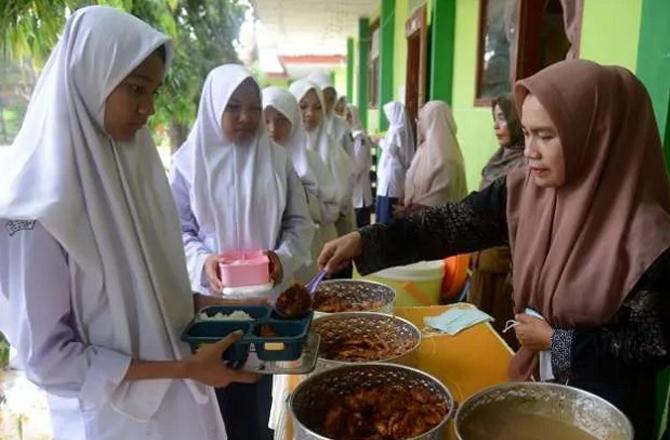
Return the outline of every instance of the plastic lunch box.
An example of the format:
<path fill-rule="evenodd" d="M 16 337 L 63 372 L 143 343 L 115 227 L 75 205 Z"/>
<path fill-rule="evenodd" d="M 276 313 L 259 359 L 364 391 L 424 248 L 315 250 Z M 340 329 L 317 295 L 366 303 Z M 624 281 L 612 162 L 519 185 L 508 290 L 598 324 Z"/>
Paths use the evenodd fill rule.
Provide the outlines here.
<path fill-rule="evenodd" d="M 255 250 L 253 251 L 227 251 L 222 254 L 222 260 L 219 265 L 220 269 L 221 280 L 224 286 L 235 287 L 262 285 L 269 282 L 269 259 L 262 250 Z"/>
<path fill-rule="evenodd" d="M 301 355 L 303 347 L 307 338 L 313 315 L 313 311 L 299 319 L 285 319 L 278 316 L 270 306 L 212 306 L 201 309 L 200 313 L 206 313 L 209 317 L 220 313 L 228 315 L 235 311 L 244 311 L 254 319 L 245 321 L 231 320 L 199 320 L 197 315 L 187 326 L 182 333 L 181 339 L 189 344 L 193 352 L 202 344 L 216 342 L 230 333 L 241 329 L 244 333 L 243 337 L 224 352 L 223 359 L 235 363 L 244 363 L 250 350 L 254 351 L 259 359 L 266 361 L 290 361 L 298 359 Z M 279 336 L 267 337 L 260 336 L 261 325 L 270 325 Z"/>

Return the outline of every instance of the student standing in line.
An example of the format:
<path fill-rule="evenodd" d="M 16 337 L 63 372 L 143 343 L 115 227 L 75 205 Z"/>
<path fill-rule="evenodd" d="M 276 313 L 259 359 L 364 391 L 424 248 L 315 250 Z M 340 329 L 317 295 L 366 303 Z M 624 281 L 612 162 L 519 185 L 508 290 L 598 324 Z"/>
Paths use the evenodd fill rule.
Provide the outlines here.
<path fill-rule="evenodd" d="M 351 127 L 353 142 L 354 140 L 354 153 L 353 157 L 355 164 L 355 173 L 353 197 L 353 204 L 356 216 L 356 226 L 359 228 L 370 224 L 372 200 L 372 195 L 370 177 L 370 173 L 372 166 L 371 141 L 362 127 L 357 107 L 353 105 L 348 105 L 347 110 L 347 120 Z"/>
<path fill-rule="evenodd" d="M 398 209 L 395 214 L 399 216 L 407 215 L 420 209 L 437 206 L 450 201 L 459 201 L 467 195 L 467 188 L 464 161 L 456 136 L 456 124 L 449 106 L 441 101 L 430 101 L 424 105 L 420 111 L 417 126 L 419 137 L 419 145 L 406 175 L 403 207 Z"/>
<path fill-rule="evenodd" d="M 415 143 L 410 122 L 403 104 L 397 101 L 393 101 L 384 105 L 383 109 L 386 117 L 389 122 L 389 127 L 383 138 L 379 141 L 378 145 L 381 152 L 378 160 L 377 175 L 376 223 L 388 224 L 393 218 L 394 208 L 404 200 L 405 178 L 415 152 Z"/>
<path fill-rule="evenodd" d="M 267 136 L 263 119 L 260 88 L 250 72 L 241 65 L 228 64 L 213 69 L 206 78 L 195 123 L 185 143 L 174 155 L 170 179 L 180 219 L 192 289 L 219 294 L 223 287 L 217 270 L 221 252 L 235 250 L 264 250 L 270 259 L 270 274 L 275 286 L 267 299 L 275 298 L 293 282 L 295 270 L 309 262 L 313 230 L 304 190 L 285 149 L 274 145 Z M 216 391 L 230 440 L 271 439 L 272 433 L 268 426 L 271 401 L 272 376 L 264 376 L 257 384 L 237 384 Z M 246 300 L 255 302 L 257 293 L 251 292 Z"/>
<path fill-rule="evenodd" d="M 79 9 L 68 18 L 60 38 L 38 80 L 19 134 L 0 167 L 0 307 L 8 309 L 12 320 L 1 329 L 16 349 L 28 378 L 46 391 L 55 440 L 181 439 L 220 440 L 226 435 L 212 388 L 204 385 L 224 387 L 233 381 L 254 382 L 258 377 L 228 369 L 221 361 L 222 352 L 241 335 L 234 334 L 215 344 L 207 345 L 191 356 L 187 345 L 180 341 L 180 333 L 198 309 L 213 300 L 191 292 L 179 231 L 177 215 L 165 174 L 146 124 L 154 109 L 154 98 L 172 58 L 171 39 L 131 15 L 112 8 L 95 6 Z"/>
<path fill-rule="evenodd" d="M 324 235 L 332 239 L 334 235 L 334 229 L 333 225 L 339 215 L 339 193 L 332 174 L 327 166 L 315 150 L 307 148 L 307 135 L 304 129 L 298 104 L 296 99 L 288 90 L 276 87 L 268 87 L 263 90 L 263 103 L 266 125 L 269 134 L 276 143 L 286 148 L 295 169 L 305 189 L 310 214 L 315 227 L 315 233 L 312 242 L 312 258 L 310 264 L 303 266 L 296 273 L 296 280 L 304 284 L 310 280 L 316 273 L 316 260 L 324 242 Z M 329 226 L 333 229 L 330 233 L 326 230 Z"/>

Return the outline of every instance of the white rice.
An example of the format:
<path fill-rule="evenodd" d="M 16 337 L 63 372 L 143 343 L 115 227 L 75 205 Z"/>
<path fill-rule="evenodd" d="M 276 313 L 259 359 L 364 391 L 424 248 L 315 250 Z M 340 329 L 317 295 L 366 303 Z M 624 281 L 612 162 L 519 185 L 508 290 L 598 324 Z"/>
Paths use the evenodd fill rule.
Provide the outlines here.
<path fill-rule="evenodd" d="M 253 317 L 244 311 L 236 310 L 229 314 L 226 314 L 219 312 L 214 315 L 210 316 L 205 312 L 201 312 L 198 317 L 198 320 L 203 321 L 250 321 L 254 319 Z"/>

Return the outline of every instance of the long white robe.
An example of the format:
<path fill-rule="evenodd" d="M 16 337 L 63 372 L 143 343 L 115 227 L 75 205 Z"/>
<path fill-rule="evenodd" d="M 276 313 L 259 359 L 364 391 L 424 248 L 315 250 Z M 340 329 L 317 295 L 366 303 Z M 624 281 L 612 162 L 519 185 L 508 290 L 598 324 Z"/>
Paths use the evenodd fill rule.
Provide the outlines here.
<path fill-rule="evenodd" d="M 18 222 L 2 219 L 0 223 L 0 290 L 10 293 L 9 316 L 23 318 L 14 320 L 6 327 L 28 378 L 46 391 L 55 440 L 104 440 L 135 439 L 182 440 L 186 438 L 201 440 L 219 440 L 227 437 L 212 388 L 202 387 L 208 399 L 203 403 L 197 402 L 182 380 L 173 380 L 158 409 L 149 420 L 141 421 L 120 412 L 113 406 L 112 399 L 131 361 L 131 357 L 117 348 L 104 344 L 85 343 L 81 337 L 82 331 L 100 337 L 110 332 L 113 320 L 108 302 L 89 303 L 84 310 L 75 309 L 71 304 L 85 295 L 92 282 L 92 275 L 76 273 L 72 259 L 51 234 L 38 222 Z"/>
<path fill-rule="evenodd" d="M 384 137 L 379 143 L 381 152 L 378 163 L 377 172 L 377 195 L 402 199 L 404 195 L 406 173 L 410 166 L 415 150 L 415 144 L 409 119 L 403 105 L 397 101 L 393 101 L 384 105 L 383 109 L 389 122 L 389 127 Z"/>
<path fill-rule="evenodd" d="M 296 273 L 296 278 L 298 282 L 306 283 L 316 274 L 316 261 L 325 241 L 330 240 L 338 236 L 333 223 L 339 218 L 340 203 L 339 194 L 335 179 L 327 166 L 316 151 L 308 148 L 308 138 L 303 125 L 296 98 L 288 90 L 275 87 L 269 87 L 263 90 L 263 108 L 270 106 L 283 115 L 291 124 L 291 130 L 288 138 L 283 145 L 289 153 L 295 169 L 305 187 L 310 215 L 315 226 L 315 233 L 312 241 L 311 252 L 312 258 L 310 263 L 300 268 Z"/>
<path fill-rule="evenodd" d="M 259 121 L 255 136 L 247 145 L 239 145 L 227 138 L 221 126 L 222 116 L 231 97 L 241 83 L 253 77 L 247 69 L 239 65 L 230 64 L 217 67 L 210 72 L 204 84 L 196 121 L 185 143 L 174 156 L 171 171 L 170 181 L 179 214 L 191 285 L 194 290 L 205 293 L 209 291 L 208 281 L 203 274 L 204 261 L 208 255 L 232 250 L 274 250 L 280 259 L 284 274 L 283 282 L 274 287 L 272 294 L 276 295 L 287 288 L 293 280 L 295 271 L 309 261 L 314 228 L 309 217 L 306 195 L 285 148 L 274 143 L 268 137 L 263 119 Z"/>
<path fill-rule="evenodd" d="M 168 65 L 172 54 L 170 39 L 133 16 L 109 7 L 80 8 L 68 19 L 61 38 L 40 75 L 20 131 L 0 167 L 0 216 L 3 220 L 0 247 L 0 294 L 3 304 L 11 308 L 11 322 L 2 322 L 2 330 L 15 346 L 30 379 L 49 392 L 56 437 L 71 440 L 135 438 L 178 439 L 187 429 L 200 434 L 201 438 L 222 438 L 225 434 L 218 416 L 202 431 L 199 424 L 217 412 L 210 388 L 193 382 L 174 379 L 122 381 L 131 359 L 173 361 L 189 356 L 188 348 L 178 336 L 193 314 L 193 301 L 187 278 L 174 205 L 159 158 L 147 128 L 138 129 L 132 141 L 116 142 L 103 130 L 106 99 L 119 83 L 160 46 L 164 46 Z M 175 427 L 174 417 L 182 412 L 194 417 Z"/>

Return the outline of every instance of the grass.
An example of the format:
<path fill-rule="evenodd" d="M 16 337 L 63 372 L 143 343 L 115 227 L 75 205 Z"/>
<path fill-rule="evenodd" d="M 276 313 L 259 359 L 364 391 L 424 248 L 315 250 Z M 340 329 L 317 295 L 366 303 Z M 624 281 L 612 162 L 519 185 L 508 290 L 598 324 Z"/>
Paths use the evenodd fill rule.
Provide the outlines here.
<path fill-rule="evenodd" d="M 0 110 L 4 119 L 7 139 L 2 139 L 2 133 L 0 130 L 0 144 L 11 144 L 14 138 L 18 132 L 21 126 L 26 108 L 25 106 L 23 107 L 9 107 L 0 109 Z"/>
<path fill-rule="evenodd" d="M 9 364 L 9 352 L 10 348 L 9 344 L 2 333 L 0 333 L 0 370 L 3 370 L 7 368 Z"/>

